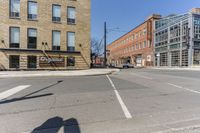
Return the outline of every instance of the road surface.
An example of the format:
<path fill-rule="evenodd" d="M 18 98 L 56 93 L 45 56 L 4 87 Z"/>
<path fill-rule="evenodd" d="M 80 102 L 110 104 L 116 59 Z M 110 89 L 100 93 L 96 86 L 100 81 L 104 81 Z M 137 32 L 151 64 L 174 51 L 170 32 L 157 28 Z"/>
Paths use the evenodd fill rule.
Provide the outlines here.
<path fill-rule="evenodd" d="M 127 69 L 112 75 L 92 76 L 70 77 L 43 77 L 21 78 L 0 78 L 0 133 L 200 133 L 200 72 L 196 71 L 177 71 L 163 70 L 141 69 Z"/>

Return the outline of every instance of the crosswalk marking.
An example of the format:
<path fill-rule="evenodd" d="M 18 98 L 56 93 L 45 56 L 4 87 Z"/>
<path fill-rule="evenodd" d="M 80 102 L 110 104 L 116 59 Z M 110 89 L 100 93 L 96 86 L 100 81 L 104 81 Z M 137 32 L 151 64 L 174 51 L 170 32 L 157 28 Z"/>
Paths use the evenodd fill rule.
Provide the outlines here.
<path fill-rule="evenodd" d="M 22 85 L 15 87 L 9 90 L 5 91 L 1 93 L 0 94 L 0 100 L 2 100 L 17 93 L 21 91 L 30 87 L 32 85 Z"/>

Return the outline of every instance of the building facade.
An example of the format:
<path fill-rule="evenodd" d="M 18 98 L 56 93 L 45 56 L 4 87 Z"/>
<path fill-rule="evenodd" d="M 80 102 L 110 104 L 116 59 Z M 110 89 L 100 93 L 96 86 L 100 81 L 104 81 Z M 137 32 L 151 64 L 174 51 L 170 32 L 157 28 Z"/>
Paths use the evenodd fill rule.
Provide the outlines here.
<path fill-rule="evenodd" d="M 153 66 L 154 62 L 154 57 L 153 50 L 154 52 L 153 41 L 153 25 L 155 20 L 160 19 L 161 16 L 159 15 L 151 15 L 146 21 L 135 28 L 109 45 L 108 44 L 107 49 L 109 52 L 107 58 L 108 56 L 108 64 L 112 65 L 113 66 L 120 66 L 118 65 L 129 63 L 139 67 L 146 66 Z"/>
<path fill-rule="evenodd" d="M 193 8 L 189 13 L 178 15 L 170 15 L 161 19 L 155 21 L 154 46 L 155 44 L 155 65 L 158 66 L 179 67 L 187 67 L 200 66 L 200 8 Z"/>
<path fill-rule="evenodd" d="M 64 69 L 88 69 L 90 65 L 90 0 L 45 0 L 1 0 L 0 3 L 0 70 L 10 70 L 45 69 Z"/>

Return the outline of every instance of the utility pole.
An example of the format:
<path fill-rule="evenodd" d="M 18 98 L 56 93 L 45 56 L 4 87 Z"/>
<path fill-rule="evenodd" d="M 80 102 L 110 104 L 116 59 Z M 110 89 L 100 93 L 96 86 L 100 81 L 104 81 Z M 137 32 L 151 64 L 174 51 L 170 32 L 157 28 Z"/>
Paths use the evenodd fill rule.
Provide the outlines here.
<path fill-rule="evenodd" d="M 106 68 L 107 60 L 107 56 L 106 54 L 107 50 L 106 48 L 107 44 L 107 31 L 106 22 L 104 22 L 104 65 Z"/>

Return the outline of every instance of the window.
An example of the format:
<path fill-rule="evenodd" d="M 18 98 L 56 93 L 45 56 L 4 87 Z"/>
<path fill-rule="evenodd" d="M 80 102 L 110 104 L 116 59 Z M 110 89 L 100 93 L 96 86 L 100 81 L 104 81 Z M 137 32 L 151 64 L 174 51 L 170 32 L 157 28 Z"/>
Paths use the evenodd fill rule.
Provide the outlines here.
<path fill-rule="evenodd" d="M 142 43 L 140 43 L 140 48 L 138 49 L 142 49 L 143 47 Z"/>
<path fill-rule="evenodd" d="M 37 20 L 38 12 L 38 7 L 37 2 L 35 2 L 29 1 L 28 4 L 28 19 L 33 20 Z"/>
<path fill-rule="evenodd" d="M 68 57 L 67 60 L 67 66 L 75 66 L 75 57 Z"/>
<path fill-rule="evenodd" d="M 132 35 L 132 40 L 134 40 L 134 35 Z"/>
<path fill-rule="evenodd" d="M 76 23 L 75 18 L 76 20 L 76 12 L 74 7 L 68 7 L 67 10 L 67 15 L 68 13 L 67 20 L 68 24 L 75 24 Z"/>
<path fill-rule="evenodd" d="M 142 35 L 142 31 L 140 31 L 139 36 L 140 38 Z"/>
<path fill-rule="evenodd" d="M 194 55 L 193 64 L 196 65 L 200 65 L 200 50 L 196 49 L 194 49 L 194 53 L 193 57 Z"/>
<path fill-rule="evenodd" d="M 69 51 L 75 51 L 75 33 L 73 32 L 68 32 L 67 35 L 67 39 L 68 43 L 66 44 L 68 44 L 67 49 Z"/>
<path fill-rule="evenodd" d="M 52 50 L 60 50 L 60 31 L 53 31 L 52 34 L 52 41 L 53 47 L 52 45 Z"/>
<path fill-rule="evenodd" d="M 136 50 L 140 49 L 139 48 L 139 45 L 137 43 L 136 45 Z"/>
<path fill-rule="evenodd" d="M 143 30 L 143 34 L 145 37 L 147 32 L 146 28 Z"/>
<path fill-rule="evenodd" d="M 53 5 L 52 10 L 53 8 L 52 15 L 52 21 L 55 22 L 60 22 L 61 20 L 61 6 L 59 5 Z"/>
<path fill-rule="evenodd" d="M 28 56 L 28 60 L 27 67 L 30 68 L 34 68 L 32 69 L 37 68 L 37 57 L 35 56 Z"/>
<path fill-rule="evenodd" d="M 194 18 L 194 38 L 196 39 L 200 39 L 200 18 Z"/>
<path fill-rule="evenodd" d="M 28 29 L 28 48 L 36 49 L 37 47 L 37 30 L 35 29 Z"/>
<path fill-rule="evenodd" d="M 18 55 L 10 55 L 9 58 L 9 68 L 17 68 L 15 69 L 19 68 L 19 60 L 20 60 Z"/>
<path fill-rule="evenodd" d="M 10 0 L 10 17 L 13 18 L 19 18 L 20 16 L 20 0 Z"/>
<path fill-rule="evenodd" d="M 146 48 L 146 41 L 144 41 L 143 46 L 144 44 L 143 48 Z"/>
<path fill-rule="evenodd" d="M 11 27 L 10 30 L 10 48 L 19 48 L 20 42 L 20 29 L 17 27 Z"/>
<path fill-rule="evenodd" d="M 151 48 L 151 41 L 148 40 L 148 48 Z"/>

